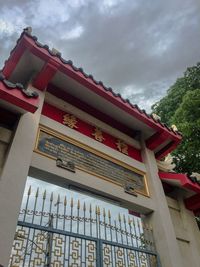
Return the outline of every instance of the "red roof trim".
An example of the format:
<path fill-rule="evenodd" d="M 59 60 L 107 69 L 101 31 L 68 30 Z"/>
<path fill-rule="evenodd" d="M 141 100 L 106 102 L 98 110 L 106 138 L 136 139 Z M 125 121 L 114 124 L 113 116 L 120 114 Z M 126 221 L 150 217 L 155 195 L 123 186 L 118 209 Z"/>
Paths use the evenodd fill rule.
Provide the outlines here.
<path fill-rule="evenodd" d="M 1 99 L 10 103 L 23 109 L 32 113 L 33 113 L 37 110 L 39 101 L 39 97 L 37 98 L 28 98 L 22 94 L 22 92 L 18 89 L 10 89 L 5 86 L 1 81 L 0 83 L 0 99 Z"/>
<path fill-rule="evenodd" d="M 176 180 L 180 182 L 183 188 L 188 189 L 197 193 L 200 193 L 200 187 L 197 183 L 193 183 L 187 176 L 186 174 L 172 173 L 163 172 L 159 172 L 159 176 L 161 180 L 165 181 L 166 180 Z"/>
<path fill-rule="evenodd" d="M 78 68 L 73 65 L 72 61 L 67 61 L 62 58 L 60 53 L 55 53 L 49 49 L 48 45 L 43 45 L 38 42 L 36 37 L 31 35 L 28 29 L 25 29 L 18 40 L 18 44 L 12 52 L 8 62 L 13 61 L 13 58 L 16 52 L 15 50 L 19 48 L 19 41 L 24 46 L 30 50 L 30 52 L 41 58 L 47 62 L 51 59 L 53 61 L 59 64 L 58 70 L 61 71 L 77 81 L 95 93 L 104 98 L 114 105 L 118 107 L 147 125 L 157 131 L 162 132 L 164 131 L 167 135 L 167 138 L 175 142 L 171 148 L 167 147 L 167 153 L 176 147 L 182 138 L 180 133 L 175 132 L 164 124 L 159 121 L 157 121 L 143 110 L 142 110 L 136 105 L 131 104 L 129 100 L 123 99 L 120 94 L 114 93 L 112 89 L 107 87 L 100 81 L 95 80 L 92 75 L 88 75 L 84 72 L 82 68 Z M 158 156 L 159 158 L 166 154 L 162 151 Z M 6 65 L 3 70 L 5 73 Z"/>
<path fill-rule="evenodd" d="M 24 41 L 22 38 L 20 41 L 20 38 L 17 42 L 16 46 L 14 48 L 10 53 L 10 57 L 5 62 L 5 64 L 2 70 L 3 75 L 7 78 L 11 75 L 20 59 L 24 53 L 26 49 L 26 46 Z"/>
<path fill-rule="evenodd" d="M 186 208 L 196 213 L 200 210 L 200 185 L 196 183 L 194 183 L 188 178 L 186 174 L 172 173 L 163 172 L 159 172 L 159 175 L 160 179 L 164 182 L 167 180 L 175 180 L 179 181 L 183 188 L 188 189 L 196 193 L 196 194 L 190 197 L 185 199 L 184 201 Z"/>
<path fill-rule="evenodd" d="M 165 146 L 157 152 L 156 152 L 155 156 L 157 160 L 159 160 L 166 156 L 168 154 L 172 151 L 177 147 L 181 140 L 177 140 L 179 141 L 172 141 Z"/>
<path fill-rule="evenodd" d="M 166 132 L 164 131 L 160 132 L 157 132 L 153 135 L 147 140 L 146 139 L 146 144 L 147 148 L 151 149 L 152 150 L 156 149 L 159 146 L 163 143 L 164 143 L 166 139 L 168 136 Z"/>

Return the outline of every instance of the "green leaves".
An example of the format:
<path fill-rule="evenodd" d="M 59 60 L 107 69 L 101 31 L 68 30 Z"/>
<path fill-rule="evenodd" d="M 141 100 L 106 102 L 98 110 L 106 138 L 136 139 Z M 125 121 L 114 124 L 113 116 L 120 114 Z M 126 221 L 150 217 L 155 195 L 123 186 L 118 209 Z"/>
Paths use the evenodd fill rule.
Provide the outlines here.
<path fill-rule="evenodd" d="M 154 104 L 152 108 L 153 112 L 157 114 L 161 117 L 162 121 L 170 125 L 173 124 L 177 125 L 178 130 L 182 132 L 183 136 L 183 141 L 179 146 L 172 154 L 174 158 L 173 162 L 177 165 L 175 171 L 190 174 L 193 172 L 200 172 L 200 63 L 197 63 L 197 65 L 193 67 L 187 69 L 183 77 L 178 79 L 169 89 L 166 96 L 158 102 Z"/>

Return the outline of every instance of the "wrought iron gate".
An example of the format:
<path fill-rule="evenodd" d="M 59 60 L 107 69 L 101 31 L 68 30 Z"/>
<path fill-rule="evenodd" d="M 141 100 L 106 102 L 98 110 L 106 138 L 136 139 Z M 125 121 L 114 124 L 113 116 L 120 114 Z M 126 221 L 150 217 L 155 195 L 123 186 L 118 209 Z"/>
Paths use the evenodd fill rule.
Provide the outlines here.
<path fill-rule="evenodd" d="M 53 194 L 48 197 L 46 191 L 39 195 L 39 189 L 35 194 L 31 194 L 31 188 L 29 188 L 27 198 L 24 202 L 24 207 L 20 212 L 18 224 L 11 255 L 9 267 L 29 266 L 76 267 L 98 267 L 102 266 L 107 267 L 156 267 L 160 266 L 157 254 L 156 255 L 153 239 L 152 227 L 142 224 L 140 220 L 132 216 L 127 218 L 119 214 L 117 219 L 113 219 L 109 210 L 101 209 L 97 205 L 94 209 L 90 203 L 88 208 L 84 202 L 81 206 L 79 199 L 76 204 L 72 198 L 68 204 L 66 196 L 62 200 L 58 194 L 55 204 Z"/>

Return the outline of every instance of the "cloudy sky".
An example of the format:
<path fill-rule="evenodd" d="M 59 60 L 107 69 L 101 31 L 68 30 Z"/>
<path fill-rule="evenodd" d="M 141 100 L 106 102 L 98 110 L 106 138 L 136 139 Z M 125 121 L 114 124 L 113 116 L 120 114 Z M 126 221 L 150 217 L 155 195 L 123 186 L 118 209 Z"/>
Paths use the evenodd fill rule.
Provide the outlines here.
<path fill-rule="evenodd" d="M 134 103 L 150 112 L 150 106 L 164 95 L 171 84 L 183 73 L 187 66 L 191 66 L 200 60 L 200 0 L 194 0 L 88 0 L 75 0 L 71 1 L 63 0 L 10 0 L 4 1 L 0 0 L 1 7 L 0 24 L 0 65 L 2 66 L 20 33 L 24 27 L 29 26 L 33 27 L 33 34 L 37 36 L 40 41 L 59 50 L 64 58 L 73 60 L 75 65 L 83 67 L 87 73 L 92 73 L 97 80 L 101 80 L 108 86 L 112 87 Z"/>

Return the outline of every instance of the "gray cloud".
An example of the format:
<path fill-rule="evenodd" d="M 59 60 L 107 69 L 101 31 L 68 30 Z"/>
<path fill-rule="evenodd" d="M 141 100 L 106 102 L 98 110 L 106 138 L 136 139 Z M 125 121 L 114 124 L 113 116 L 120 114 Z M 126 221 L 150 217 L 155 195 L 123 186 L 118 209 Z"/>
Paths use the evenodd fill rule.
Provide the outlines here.
<path fill-rule="evenodd" d="M 153 0 L 122 1 L 118 0 L 90 1 L 79 0 L 73 1 L 46 0 L 29 1 L 5 1 L 1 3 L 0 32 L 0 43 L 1 65 L 11 49 L 24 26 L 32 26 L 35 34 L 43 42 L 60 50 L 66 59 L 72 59 L 77 66 L 82 66 L 88 73 L 92 73 L 96 79 L 102 80 L 106 85 L 111 86 L 117 91 L 149 111 L 152 104 L 163 96 L 168 88 L 187 67 L 195 64 L 200 58 L 200 51 L 199 47 L 200 39 L 199 27 L 200 23 L 200 6 L 198 0 L 171 0 L 167 1 Z"/>

